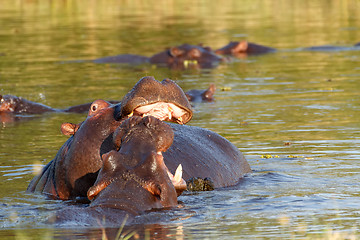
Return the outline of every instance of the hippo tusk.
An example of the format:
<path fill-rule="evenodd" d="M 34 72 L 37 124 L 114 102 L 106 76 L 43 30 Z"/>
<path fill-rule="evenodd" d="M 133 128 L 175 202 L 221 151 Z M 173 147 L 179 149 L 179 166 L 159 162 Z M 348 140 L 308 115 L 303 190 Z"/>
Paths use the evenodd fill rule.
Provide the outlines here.
<path fill-rule="evenodd" d="M 133 111 L 129 114 L 128 115 L 129 118 L 133 116 L 134 112 Z"/>
<path fill-rule="evenodd" d="M 183 123 L 182 117 L 180 116 L 177 120 L 178 123 L 182 125 Z"/>
<path fill-rule="evenodd" d="M 182 178 L 182 172 L 183 174 L 182 166 L 180 163 L 176 170 L 174 176 L 173 180 L 175 180 L 173 181 L 177 183 L 181 182 Z"/>

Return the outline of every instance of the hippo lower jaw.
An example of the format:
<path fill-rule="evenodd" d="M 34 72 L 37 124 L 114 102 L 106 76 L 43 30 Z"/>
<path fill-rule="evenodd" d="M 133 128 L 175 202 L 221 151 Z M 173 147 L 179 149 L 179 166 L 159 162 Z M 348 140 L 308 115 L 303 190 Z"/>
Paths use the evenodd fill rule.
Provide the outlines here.
<path fill-rule="evenodd" d="M 137 116 L 143 117 L 148 116 L 152 116 L 157 118 L 162 121 L 171 121 L 176 123 L 183 124 L 183 117 L 187 112 L 181 108 L 175 105 L 175 104 L 163 102 L 158 102 L 156 103 L 150 104 L 142 106 L 140 106 L 134 109 L 132 113 L 131 113 L 127 116 L 130 117 L 134 115 Z"/>

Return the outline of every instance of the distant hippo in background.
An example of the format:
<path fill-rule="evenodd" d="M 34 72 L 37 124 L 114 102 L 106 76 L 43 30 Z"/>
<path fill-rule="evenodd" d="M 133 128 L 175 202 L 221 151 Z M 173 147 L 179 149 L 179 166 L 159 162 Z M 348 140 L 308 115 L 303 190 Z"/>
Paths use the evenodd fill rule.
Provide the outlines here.
<path fill-rule="evenodd" d="M 48 112 L 58 112 L 79 113 L 88 112 L 91 103 L 89 103 L 73 106 L 65 109 L 61 109 L 53 108 L 49 106 L 39 103 L 27 100 L 23 98 L 12 95 L 0 95 L 0 112 L 4 112 L 18 114 L 42 114 Z M 119 103 L 119 101 L 108 101 L 114 104 Z"/>
<path fill-rule="evenodd" d="M 216 88 L 214 84 L 210 84 L 209 88 L 205 90 L 199 90 L 195 89 L 187 91 L 186 94 L 187 97 L 189 101 L 194 102 L 212 102 L 214 99 L 213 95 L 214 95 Z"/>
<path fill-rule="evenodd" d="M 208 47 L 199 46 L 195 45 L 184 44 L 179 46 L 170 48 L 164 51 L 154 55 L 149 59 L 150 63 L 155 64 L 163 65 L 167 66 L 171 68 L 179 68 L 186 67 L 191 65 L 198 66 L 201 68 L 212 68 L 218 65 L 218 64 L 226 59 L 216 54 Z"/>
<path fill-rule="evenodd" d="M 231 42 L 225 46 L 219 49 L 215 50 L 216 55 L 217 54 L 224 55 L 231 55 L 237 57 L 245 57 L 248 55 L 256 55 L 269 53 L 278 51 L 274 48 L 273 48 L 253 43 L 244 40 L 239 42 L 235 41 L 236 42 Z"/>
<path fill-rule="evenodd" d="M 208 47 L 199 46 L 197 45 L 184 44 L 182 45 L 169 48 L 150 57 L 149 58 L 137 55 L 128 54 L 124 54 L 120 55 L 101 58 L 93 60 L 96 63 L 126 63 L 133 64 L 148 63 L 168 67 L 172 69 L 183 69 L 188 67 L 207 68 L 212 68 L 217 66 L 220 62 L 225 61 L 225 58 L 216 54 Z"/>
<path fill-rule="evenodd" d="M 303 48 L 300 48 L 300 50 L 311 51 L 321 51 L 325 52 L 342 51 L 347 51 L 360 50 L 360 42 L 352 46 L 343 46 L 327 45 L 315 46 Z"/>
<path fill-rule="evenodd" d="M 78 207 L 65 209 L 57 213 L 57 222 L 72 221 L 70 222 L 85 223 L 95 226 L 101 223 L 107 227 L 112 226 L 119 226 L 125 219 L 128 225 L 134 217 L 149 210 L 154 209 L 173 207 L 177 206 L 177 193 L 170 177 L 174 178 L 169 172 L 164 162 L 162 152 L 166 151 L 172 143 L 174 135 L 171 128 L 166 124 L 155 117 L 149 116 L 143 118 L 135 116 L 124 121 L 119 127 L 114 134 L 114 144 L 120 149 L 117 151 L 113 150 L 107 153 L 102 156 L 103 164 L 100 170 L 96 181 L 92 187 L 88 190 L 87 195 L 91 202 L 89 207 L 83 208 Z M 185 182 L 181 177 L 181 172 L 177 171 L 176 178 L 183 183 L 183 190 L 187 188 Z"/>
<path fill-rule="evenodd" d="M 0 95 L 0 112 L 25 113 L 23 114 L 39 114 L 47 112 L 54 112 L 61 111 L 42 104 L 34 102 L 24 99 L 24 98 L 11 95 Z"/>

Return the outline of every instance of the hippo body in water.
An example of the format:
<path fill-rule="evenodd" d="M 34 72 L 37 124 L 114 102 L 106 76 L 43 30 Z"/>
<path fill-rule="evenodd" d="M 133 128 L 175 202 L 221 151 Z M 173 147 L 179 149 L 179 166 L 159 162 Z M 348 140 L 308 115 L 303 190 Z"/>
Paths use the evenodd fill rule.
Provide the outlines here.
<path fill-rule="evenodd" d="M 94 183 L 102 164 L 101 155 L 112 150 L 117 150 L 112 141 L 112 134 L 122 121 L 132 116 L 154 116 L 161 120 L 172 121 L 178 123 L 187 123 L 192 117 L 191 107 L 181 89 L 173 81 L 166 79 L 161 83 L 150 77 L 143 77 L 124 98 L 121 104 L 113 105 L 101 100 L 96 100 L 90 108 L 88 118 L 82 124 L 62 124 L 62 132 L 67 135 L 72 135 L 59 151 L 55 158 L 45 167 L 40 175 L 35 177 L 29 185 L 28 192 L 41 192 L 54 198 L 65 199 L 73 199 L 79 197 L 87 198 L 87 191 Z M 250 167 L 241 152 L 228 141 L 219 135 L 208 130 L 200 128 L 175 124 L 169 124 L 174 132 L 174 143 L 164 154 L 164 160 L 170 171 L 174 172 L 180 163 L 184 166 L 183 178 L 195 177 L 211 178 L 215 187 L 223 187 L 235 185 L 240 178 L 251 171 Z M 179 190 L 179 186 L 174 187 Z"/>
<path fill-rule="evenodd" d="M 170 177 L 174 177 L 169 172 L 164 162 L 162 152 L 166 151 L 172 143 L 174 135 L 170 127 L 166 124 L 155 117 L 149 116 L 143 118 L 135 116 L 124 121 L 119 127 L 114 134 L 114 144 L 120 149 L 117 151 L 113 150 L 107 153 L 102 156 L 103 164 L 100 170 L 94 185 L 88 190 L 87 195 L 91 202 L 89 206 L 84 208 L 74 207 L 63 210 L 57 213 L 56 222 L 76 221 L 77 224 L 85 223 L 89 225 L 96 225 L 100 222 L 108 227 L 111 226 L 119 226 L 125 220 L 128 225 L 135 216 L 143 213 L 147 210 L 173 207 L 177 205 L 177 193 Z M 175 177 L 183 182 L 184 188 L 186 188 L 185 182 L 181 179 L 181 173 L 178 171 Z"/>
<path fill-rule="evenodd" d="M 360 50 L 360 43 L 358 43 L 352 46 L 341 46 L 327 45 L 315 46 L 303 48 L 300 48 L 300 50 L 309 51 L 329 52 L 346 51 L 356 51 Z"/>
<path fill-rule="evenodd" d="M 28 100 L 21 97 L 16 96 L 12 95 L 0 95 L 0 113 L 26 114 L 42 114 L 48 112 L 56 112 L 79 113 L 83 113 L 88 111 L 91 103 L 82 104 L 69 107 L 65 109 L 61 109 L 53 108 L 49 106 L 39 103 Z M 109 103 L 116 104 L 121 101 L 108 101 Z"/>
<path fill-rule="evenodd" d="M 216 88 L 214 84 L 210 84 L 209 88 L 205 90 L 200 90 L 196 89 L 190 90 L 185 93 L 187 97 L 190 102 L 212 102 L 214 99 L 213 95 L 214 95 Z"/>
<path fill-rule="evenodd" d="M 245 57 L 248 55 L 257 55 L 269 53 L 278 51 L 274 48 L 273 48 L 261 45 L 246 41 L 241 41 L 239 42 L 231 42 L 225 46 L 219 49 L 215 50 L 216 55 L 217 54 L 224 55 L 231 55 L 237 57 Z"/>
<path fill-rule="evenodd" d="M 148 63 L 171 68 L 172 69 L 182 69 L 190 67 L 203 68 L 212 68 L 217 66 L 221 62 L 226 60 L 222 57 L 216 54 L 208 47 L 204 47 L 196 45 L 184 44 L 179 46 L 171 47 L 148 58 L 143 56 L 130 54 L 124 54 L 96 59 L 93 61 L 96 63 L 122 63 L 135 64 Z"/>

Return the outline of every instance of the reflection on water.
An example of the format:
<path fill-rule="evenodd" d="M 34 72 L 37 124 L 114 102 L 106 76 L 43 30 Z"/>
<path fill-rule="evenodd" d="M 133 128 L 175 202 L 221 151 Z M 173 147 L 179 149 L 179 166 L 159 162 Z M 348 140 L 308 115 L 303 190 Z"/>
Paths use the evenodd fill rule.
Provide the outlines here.
<path fill-rule="evenodd" d="M 212 192 L 186 193 L 179 198 L 181 204 L 175 209 L 151 213 L 138 217 L 137 224 L 124 231 L 136 230 L 139 238 L 149 236 L 174 239 L 295 238 L 333 237 L 339 234 L 342 238 L 359 236 L 359 210 L 360 200 L 358 184 L 360 177 L 360 100 L 358 94 L 360 71 L 359 51 L 316 52 L 299 50 L 298 48 L 328 44 L 350 46 L 360 41 L 359 1 L 336 1 L 231 1 L 225 5 L 215 0 L 204 4 L 194 1 L 164 1 L 154 4 L 143 1 L 81 1 L 3 1 L 0 6 L 0 94 L 12 94 L 57 108 L 62 108 L 99 99 L 118 100 L 143 76 L 152 75 L 157 79 L 172 78 L 185 90 L 207 88 L 211 82 L 217 86 L 214 103 L 196 103 L 194 117 L 190 124 L 210 129 L 221 134 L 234 143 L 246 156 L 254 172 L 241 180 L 238 185 L 228 189 L 218 189 Z M 67 204 L 59 201 L 48 200 L 41 196 L 24 194 L 35 167 L 49 162 L 67 138 L 61 135 L 59 128 L 62 122 L 81 122 L 85 116 L 80 114 L 51 113 L 39 116 L 14 116 L 0 115 L 0 214 L 1 238 L 55 238 L 97 239 L 106 234 L 111 240 L 119 229 L 55 227 L 45 222 L 51 213 Z M 278 52 L 265 55 L 238 59 L 209 70 L 190 69 L 178 71 L 147 65 L 134 67 L 84 62 L 63 63 L 70 60 L 84 60 L 125 53 L 149 56 L 167 47 L 184 43 L 196 44 L 201 42 L 216 49 L 233 40 L 243 39 L 277 48 Z"/>

